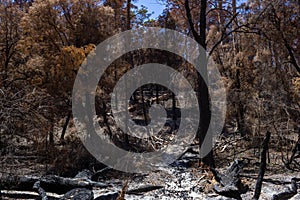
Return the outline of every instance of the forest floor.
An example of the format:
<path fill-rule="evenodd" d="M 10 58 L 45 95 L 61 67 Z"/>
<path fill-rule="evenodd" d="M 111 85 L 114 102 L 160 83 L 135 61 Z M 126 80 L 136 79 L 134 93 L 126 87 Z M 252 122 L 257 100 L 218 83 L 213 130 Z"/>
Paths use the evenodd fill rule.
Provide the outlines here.
<path fill-rule="evenodd" d="M 170 167 L 165 167 L 145 175 L 137 174 L 129 174 L 121 172 L 108 168 L 103 173 L 98 180 L 111 186 L 104 189 L 94 188 L 94 198 L 106 194 L 108 195 L 115 192 L 120 192 L 126 182 L 128 185 L 128 190 L 150 186 L 161 186 L 163 188 L 143 193 L 140 195 L 126 194 L 124 199 L 131 200 L 135 200 L 166 199 L 164 200 L 181 199 L 209 199 L 213 200 L 218 199 L 231 199 L 226 197 L 219 195 L 214 192 L 213 187 L 216 182 L 210 170 L 198 166 L 198 155 L 193 153 L 186 153 L 181 159 L 175 162 Z M 23 148 L 20 152 L 23 151 L 20 155 L 8 156 L 4 159 L 1 158 L 1 163 L 0 178 L 16 175 L 28 175 L 43 176 L 49 167 L 44 164 L 37 164 L 42 162 L 35 153 L 29 153 L 28 149 Z M 262 188 L 260 199 L 271 199 L 273 195 L 283 191 L 290 186 L 292 177 L 300 178 L 300 172 L 295 172 L 289 171 L 275 164 L 273 159 L 272 164 L 268 165 Z M 242 199 L 252 199 L 258 173 L 259 162 L 255 159 L 249 156 L 243 158 L 249 161 L 240 175 L 243 183 L 249 187 L 248 192 L 241 195 Z M 230 156 L 225 159 L 225 156 L 219 153 L 216 158 L 217 170 L 223 172 L 233 160 Z M 12 193 L 17 193 L 17 191 L 12 191 L 2 190 L 2 199 L 36 199 L 34 198 L 9 198 L 7 194 Z M 48 193 L 52 197 L 58 198 L 63 195 Z M 37 195 L 35 192 L 25 192 L 23 191 L 18 193 Z M 300 199 L 300 189 L 297 195 L 290 199 Z M 250 155 L 246 151 L 243 155 Z M 26 150 L 27 155 L 23 154 Z"/>
<path fill-rule="evenodd" d="M 162 186 L 161 188 L 147 192 L 143 192 L 139 195 L 133 194 L 126 194 L 124 199 L 131 200 L 139 200 L 161 199 L 170 200 L 209 199 L 213 200 L 230 199 L 215 193 L 213 187 L 217 183 L 212 172 L 207 168 L 199 166 L 198 145 L 192 147 L 193 151 L 187 153 L 181 158 L 169 166 L 147 174 L 129 174 L 108 168 L 98 177 L 98 181 L 108 184 L 110 186 L 103 189 L 93 188 L 94 198 L 96 198 L 103 195 L 121 191 L 126 182 L 128 186 L 127 190 L 131 190 L 151 186 Z M 53 174 L 65 177 L 73 177 L 80 171 L 88 168 L 89 161 L 92 156 L 87 153 L 80 140 L 70 140 L 67 138 L 74 138 L 75 131 L 69 128 L 64 145 L 58 144 L 53 148 L 45 145 L 44 141 L 40 142 L 30 141 L 16 135 L 10 138 L 1 138 L 0 149 L 0 180 L 8 179 L 13 176 L 23 176 L 28 175 L 33 176 L 42 177 L 48 174 Z M 260 166 L 260 154 L 263 137 L 254 137 L 247 140 L 238 134 L 221 135 L 216 141 L 214 149 L 216 169 L 220 172 L 224 172 L 230 165 L 236 159 L 244 161 L 245 165 L 240 175 L 242 183 L 248 186 L 249 190 L 240 196 L 245 200 L 252 199 Z M 273 195 L 283 191 L 291 185 L 291 178 L 300 178 L 300 171 L 288 171 L 282 162 L 284 145 L 275 143 L 276 139 L 272 140 L 268 154 L 266 173 L 264 177 L 260 199 L 272 199 Z M 28 191 L 19 191 L 5 190 L 1 189 L 2 185 L 0 183 L 0 189 L 2 193 L 2 199 L 36 199 L 37 193 Z M 28 197 L 9 198 L 10 194 L 17 194 L 15 193 L 28 194 L 35 196 L 35 198 Z M 163 140 L 172 135 L 175 128 L 169 127 L 165 127 L 166 131 L 172 129 L 171 134 L 162 134 Z M 55 141 L 59 141 L 61 129 L 57 130 Z M 62 195 L 47 193 L 51 197 L 60 198 Z M 300 199 L 300 190 L 298 190 L 298 194 L 293 197 L 293 200 Z M 93 170 L 98 171 L 106 167 L 100 164 L 100 168 Z M 297 138 L 290 138 L 290 142 L 295 142 Z M 3 141 L 9 141 L 10 145 L 2 142 Z M 7 145 L 3 148 L 1 144 Z"/>

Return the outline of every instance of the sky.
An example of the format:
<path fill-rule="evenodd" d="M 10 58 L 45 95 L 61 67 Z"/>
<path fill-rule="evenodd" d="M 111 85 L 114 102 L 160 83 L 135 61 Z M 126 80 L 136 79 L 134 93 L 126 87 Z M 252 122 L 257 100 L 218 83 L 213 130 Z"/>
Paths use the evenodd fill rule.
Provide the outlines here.
<path fill-rule="evenodd" d="M 154 13 L 151 17 L 152 19 L 156 19 L 163 11 L 165 7 L 159 0 L 137 0 L 136 4 L 135 2 L 134 4 L 140 8 L 142 4 L 148 8 L 149 12 L 149 13 L 154 12 Z"/>
<path fill-rule="evenodd" d="M 133 3 L 140 8 L 142 4 L 148 8 L 149 12 L 149 13 L 154 12 L 154 13 L 151 17 L 152 19 L 156 19 L 163 11 L 165 9 L 165 5 L 160 1 L 162 0 L 136 0 L 137 2 Z M 242 3 L 248 1 L 246 0 L 238 0 L 237 3 L 239 6 Z"/>

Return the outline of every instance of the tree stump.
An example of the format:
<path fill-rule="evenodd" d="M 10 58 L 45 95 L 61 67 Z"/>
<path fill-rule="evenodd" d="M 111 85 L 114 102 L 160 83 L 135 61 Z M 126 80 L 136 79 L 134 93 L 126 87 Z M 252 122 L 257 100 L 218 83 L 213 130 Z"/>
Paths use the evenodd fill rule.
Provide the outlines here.
<path fill-rule="evenodd" d="M 239 173 L 241 172 L 244 165 L 243 161 L 239 160 L 235 160 L 232 164 L 226 171 L 224 174 L 219 173 L 219 172 L 214 169 L 212 169 L 213 175 L 214 173 L 215 178 L 218 182 L 218 183 L 214 185 L 214 191 L 219 194 L 223 196 L 237 199 L 241 199 L 241 194 L 245 193 L 248 189 L 248 187 L 243 185 L 240 180 Z"/>

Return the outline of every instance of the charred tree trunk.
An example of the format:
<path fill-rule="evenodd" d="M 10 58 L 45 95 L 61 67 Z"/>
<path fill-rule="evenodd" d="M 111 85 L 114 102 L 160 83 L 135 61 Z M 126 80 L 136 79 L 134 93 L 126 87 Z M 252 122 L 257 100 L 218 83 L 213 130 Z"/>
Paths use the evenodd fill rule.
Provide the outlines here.
<path fill-rule="evenodd" d="M 8 190 L 31 191 L 37 191 L 38 187 L 36 186 L 38 186 L 42 187 L 45 191 L 49 192 L 53 192 L 57 194 L 64 194 L 69 191 L 76 188 L 80 188 L 93 189 L 93 187 L 105 188 L 109 186 L 108 185 L 100 182 L 95 182 L 85 178 L 66 178 L 53 175 L 48 175 L 50 176 L 43 177 L 43 178 L 31 176 L 15 177 L 5 177 L 0 180 L 0 184 L 4 187 L 2 189 Z M 35 185 L 35 184 L 38 180 L 40 185 Z"/>
<path fill-rule="evenodd" d="M 209 97 L 208 86 L 206 85 L 208 78 L 207 70 L 207 66 L 203 66 L 202 65 L 203 69 L 201 69 L 202 73 L 202 78 L 198 77 L 199 88 L 198 95 L 198 100 L 200 103 L 200 112 L 201 110 L 200 119 L 200 144 L 202 149 L 202 145 L 205 138 L 209 138 L 209 144 L 204 144 L 206 145 L 210 145 L 210 147 L 211 151 L 206 155 L 202 158 L 202 162 L 207 165 L 211 167 L 215 167 L 213 156 L 212 143 L 212 136 L 207 134 L 208 129 L 209 127 L 211 116 Z M 200 44 L 206 51 L 206 15 L 207 1 L 205 0 L 201 0 L 200 21 Z M 206 79 L 206 84 L 205 82 Z"/>
<path fill-rule="evenodd" d="M 109 137 L 112 139 L 113 135 L 113 133 L 110 127 L 110 125 L 108 121 L 106 110 L 107 108 L 105 102 L 102 102 L 102 113 L 103 121 L 106 126 L 108 130 Z"/>
<path fill-rule="evenodd" d="M 237 102 L 236 103 L 236 118 L 238 129 L 238 130 L 241 134 L 241 136 L 246 136 L 247 130 L 246 131 L 245 120 L 245 109 L 243 104 L 240 100 L 241 83 L 240 80 L 240 69 L 237 69 L 236 72 L 235 78 L 237 90 L 238 94 L 237 93 L 239 101 Z"/>
<path fill-rule="evenodd" d="M 50 125 L 49 123 L 50 129 L 49 127 L 48 133 L 49 145 L 52 146 L 54 145 L 54 130 L 55 116 L 53 108 L 51 108 L 49 112 L 49 121 Z"/>
<path fill-rule="evenodd" d="M 220 27 L 219 27 L 221 31 L 221 27 L 222 28 L 224 24 L 224 20 L 223 7 L 223 0 L 218 0 L 218 6 L 219 12 L 218 10 L 219 15 L 219 19 Z"/>
<path fill-rule="evenodd" d="M 201 0 L 201 4 L 200 17 L 200 44 L 206 51 L 206 14 L 207 4 L 207 0 Z"/>
<path fill-rule="evenodd" d="M 172 113 L 173 111 L 172 116 L 172 120 L 173 120 L 175 124 L 177 123 L 175 123 L 177 119 L 176 106 L 176 100 L 175 95 L 176 94 L 172 93 Z"/>
<path fill-rule="evenodd" d="M 198 97 L 199 107 L 201 112 L 200 117 L 200 121 L 197 136 L 199 140 L 200 150 L 204 140 L 206 137 L 209 141 L 209 144 L 205 144 L 206 146 L 208 145 L 211 150 L 207 155 L 201 155 L 203 164 L 213 167 L 215 166 L 213 157 L 212 144 L 212 136 L 208 135 L 207 132 L 209 127 L 211 116 L 208 88 L 206 84 L 207 76 L 208 76 L 207 71 L 207 66 L 201 66 L 201 74 L 202 75 L 198 74 Z M 190 28 L 195 40 L 206 50 L 206 16 L 207 0 L 201 0 L 200 17 L 200 33 L 198 34 L 194 26 L 194 23 L 192 17 L 191 10 L 189 4 L 189 0 L 185 0 L 185 6 L 186 14 Z"/>
<path fill-rule="evenodd" d="M 64 141 L 64 137 L 70 120 L 71 119 L 72 111 L 69 111 L 68 115 L 64 124 L 63 129 L 62 131 L 60 140 L 63 141 Z"/>
<path fill-rule="evenodd" d="M 156 104 L 159 104 L 159 85 L 157 84 L 155 85 L 156 91 L 156 95 L 155 93 L 156 97 Z"/>
<path fill-rule="evenodd" d="M 212 170 L 216 180 L 218 181 L 218 184 L 214 185 L 214 188 L 215 192 L 223 196 L 241 200 L 241 196 L 240 195 L 244 193 L 248 190 L 248 187 L 243 185 L 240 179 L 239 175 L 242 170 L 244 165 L 243 161 L 235 160 L 232 164 L 227 170 L 224 174 L 222 174 L 217 171 L 213 169 Z"/>
<path fill-rule="evenodd" d="M 261 161 L 259 173 L 256 184 L 254 195 L 252 199 L 253 200 L 258 200 L 260 195 L 262 186 L 263 178 L 265 173 L 266 167 L 267 163 L 266 165 L 267 156 L 268 146 L 271 134 L 270 132 L 267 132 L 266 137 L 263 142 L 263 149 L 261 153 Z"/>
<path fill-rule="evenodd" d="M 52 147 L 54 144 L 54 124 L 53 123 L 55 122 L 51 122 L 51 125 L 49 133 L 49 143 Z"/>
<path fill-rule="evenodd" d="M 148 124 L 148 118 L 146 104 L 145 102 L 144 91 L 142 87 L 140 87 L 141 98 L 142 108 L 145 126 Z"/>
<path fill-rule="evenodd" d="M 127 9 L 127 18 L 126 29 L 129 30 L 131 29 L 131 0 L 127 0 L 126 11 Z M 127 133 L 128 133 L 128 126 L 129 120 L 126 115 L 125 123 L 126 131 L 124 134 L 124 137 L 125 143 L 128 147 L 129 145 L 129 137 Z M 130 52 L 128 56 L 128 57 L 130 65 L 130 68 L 132 68 L 134 67 L 133 58 L 132 54 Z M 128 100 L 127 92 L 126 94 L 125 100 L 126 104 L 126 108 L 128 108 L 127 98 Z M 127 78 L 125 75 L 125 90 L 127 90 Z"/>
<path fill-rule="evenodd" d="M 126 7 L 127 11 L 127 30 L 130 30 L 131 28 L 131 12 L 130 14 L 131 10 L 131 0 L 127 0 L 127 9 Z"/>

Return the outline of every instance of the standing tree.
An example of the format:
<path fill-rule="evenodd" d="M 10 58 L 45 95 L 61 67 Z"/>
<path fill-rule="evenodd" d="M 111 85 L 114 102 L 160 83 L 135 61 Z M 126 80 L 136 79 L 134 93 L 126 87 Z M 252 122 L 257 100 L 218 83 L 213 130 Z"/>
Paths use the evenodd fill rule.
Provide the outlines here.
<path fill-rule="evenodd" d="M 26 56 L 27 62 L 27 66 L 23 68 L 23 74 L 30 74 L 30 81 L 34 83 L 40 88 L 46 89 L 47 91 L 55 101 L 50 103 L 55 106 L 49 112 L 49 118 L 53 128 L 57 117 L 62 117 L 61 114 L 65 115 L 69 118 L 71 106 L 70 98 L 73 85 L 77 71 L 89 52 L 99 43 L 114 33 L 115 28 L 110 24 L 113 24 L 113 10 L 109 7 L 101 6 L 99 1 L 85 0 L 42 1 L 37 0 L 33 4 L 22 19 L 21 26 L 24 32 L 23 36 L 19 44 L 20 48 Z M 53 129 L 50 133 L 50 142 L 53 143 Z"/>
<path fill-rule="evenodd" d="M 0 87 L 2 84 L 5 88 L 8 84 L 15 80 L 8 80 L 10 73 L 14 73 L 18 64 L 17 62 L 18 52 L 16 47 L 21 36 L 21 31 L 19 25 L 21 19 L 23 14 L 19 7 L 12 2 L 7 0 L 4 0 L 0 5 L 0 54 L 1 58 L 0 63 Z"/>
<path fill-rule="evenodd" d="M 205 82 L 207 82 L 207 66 L 200 66 L 202 67 L 201 72 L 203 73 L 198 75 L 198 97 L 199 107 L 201 112 L 200 117 L 200 121 L 197 136 L 199 139 L 200 150 L 203 142 L 206 137 L 210 139 L 210 145 L 211 150 L 208 155 L 206 155 L 202 158 L 202 162 L 206 165 L 214 167 L 214 163 L 212 145 L 212 136 L 208 135 L 207 133 L 210 122 L 211 115 L 209 98 L 208 87 Z M 185 0 L 185 3 L 184 3 L 187 20 L 192 33 L 195 40 L 206 50 L 206 16 L 207 0 L 200 0 L 200 16 L 199 23 L 200 23 L 199 27 L 200 31 L 198 33 L 194 24 L 194 21 L 192 17 L 189 0 Z"/>

